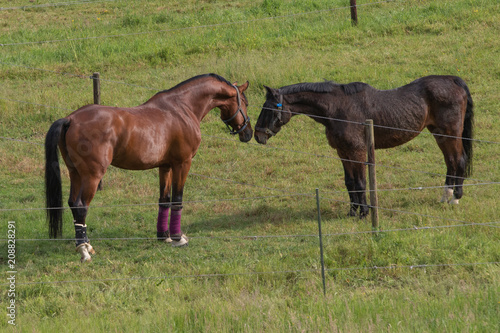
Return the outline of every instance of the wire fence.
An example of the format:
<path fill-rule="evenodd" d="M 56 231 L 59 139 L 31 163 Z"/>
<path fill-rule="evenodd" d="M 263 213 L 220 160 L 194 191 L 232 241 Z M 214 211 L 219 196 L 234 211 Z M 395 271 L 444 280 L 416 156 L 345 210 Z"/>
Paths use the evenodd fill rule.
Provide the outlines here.
<path fill-rule="evenodd" d="M 51 43 L 145 35 L 163 32 L 183 31 L 237 24 L 246 24 L 269 20 L 285 18 L 291 18 L 302 15 L 308 15 L 349 8 L 348 6 L 322 10 L 263 18 L 194 26 L 123 34 L 54 40 L 36 41 L 27 41 L 15 43 L 1 43 L 2 47 L 10 46 Z M 226 276 L 276 274 L 300 273 L 305 272 L 319 272 L 319 269 L 305 269 L 262 272 L 248 272 L 240 273 L 146 276 L 102 279 L 16 282 L 20 285 L 55 284 L 146 280 L 153 280 L 187 278 L 208 278 Z M 453 225 L 429 226 L 414 226 L 410 228 L 404 228 L 347 232 L 323 234 L 332 237 L 339 236 L 432 230 L 478 226 L 493 227 L 498 229 L 500 221 L 478 222 L 465 221 L 381 207 L 376 208 L 396 213 L 411 214 L 423 217 L 458 223 Z M 292 192 L 286 189 L 281 189 L 239 182 L 232 180 L 198 174 L 190 172 L 190 176 L 204 177 L 209 179 L 228 182 L 239 185 L 258 188 L 285 193 L 282 195 L 249 197 L 207 200 L 184 201 L 184 203 L 209 203 L 227 201 L 256 200 L 264 200 L 272 198 L 297 197 L 307 197 L 314 198 L 314 194 Z M 500 262 L 495 261 L 483 262 L 440 264 L 402 265 L 394 265 L 381 267 L 373 266 L 333 268 L 326 268 L 326 271 L 381 270 L 430 268 L 443 267 L 490 265 L 498 265 Z M 315 238 L 319 235 L 307 235 L 259 235 L 225 236 L 216 237 L 210 236 L 194 238 L 252 239 L 306 237 Z M 76 5 L 103 2 L 111 2 L 115 0 L 101 0 L 99 1 L 80 1 L 5 8 L 0 6 L 0 10 L 12 10 L 42 7 Z M 28 69 L 83 79 L 93 79 L 95 77 L 43 69 L 0 61 L 2 65 L 21 67 Z M 359 162 L 323 155 L 269 146 L 253 145 L 268 149 L 277 149 L 295 153 L 312 155 L 316 157 L 337 159 L 342 161 Z M 0 99 L 15 103 L 21 103 L 57 109 L 73 111 L 72 109 L 35 103 L 26 101 L 0 97 Z M 377 191 L 411 191 L 429 189 L 444 188 L 445 186 L 420 186 L 416 187 L 389 189 L 381 189 Z M 92 206 L 92 208 L 105 208 L 147 206 L 157 206 L 158 202 L 150 203 Z M 143 241 L 157 239 L 148 237 L 114 238 L 93 238 L 92 241 L 117 240 Z M 162 90 L 135 84 L 113 80 L 101 79 L 102 81 L 158 91 Z M 446 175 L 431 172 L 376 164 L 378 166 L 440 176 Z M 3 140 L 42 146 L 44 144 L 21 139 L 0 136 Z M 469 184 L 463 186 L 487 186 L 500 184 L 500 182 L 471 179 L 481 183 Z M 58 239 L 19 239 L 15 241 L 25 242 L 32 241 L 74 241 L 74 238 Z M 34 208 L 10 209 L 0 209 L 0 212 L 19 211 L 43 211 L 47 208 Z M 500 144 L 495 141 L 479 139 L 469 139 L 475 142 L 483 144 Z M 397 128 L 374 125 L 386 129 L 406 131 L 416 133 L 420 132 Z M 364 125 L 364 123 L 354 122 L 326 117 L 321 118 Z M 391 0 L 364 4 L 359 6 L 381 4 L 395 1 Z M 322 197 L 321 199 L 349 204 L 349 201 L 331 199 Z M 347 192 L 343 191 L 324 191 L 329 194 Z M 8 239 L 0 239 L 0 241 L 8 241 Z M 212 136 L 205 136 L 214 138 L 223 139 Z M 429 135 L 433 133 L 423 133 Z M 447 137 L 457 137 L 441 135 Z M 276 111 L 282 110 L 270 109 Z M 59 209 L 67 209 L 63 207 Z"/>
<path fill-rule="evenodd" d="M 403 232 L 448 229 L 460 228 L 472 226 L 499 227 L 500 221 L 471 223 L 472 222 L 464 222 L 460 224 L 450 225 L 426 226 L 414 226 L 407 228 L 384 229 L 347 232 L 329 233 L 323 233 L 322 237 L 329 237 L 350 236 L 372 234 L 370 235 Z M 190 237 L 190 239 L 208 239 L 212 240 L 221 239 L 229 240 L 234 239 L 253 240 L 275 238 L 317 238 L 318 234 L 310 234 L 262 235 L 255 235 L 236 235 L 214 236 L 198 236 Z M 155 237 L 93 237 L 91 242 L 98 241 L 112 241 L 116 240 L 123 241 L 152 241 L 158 239 Z M 64 242 L 75 241 L 75 238 L 59 238 L 55 239 L 49 238 L 17 238 L 15 242 Z M 4 242 L 9 239 L 0 239 L 0 242 Z"/>

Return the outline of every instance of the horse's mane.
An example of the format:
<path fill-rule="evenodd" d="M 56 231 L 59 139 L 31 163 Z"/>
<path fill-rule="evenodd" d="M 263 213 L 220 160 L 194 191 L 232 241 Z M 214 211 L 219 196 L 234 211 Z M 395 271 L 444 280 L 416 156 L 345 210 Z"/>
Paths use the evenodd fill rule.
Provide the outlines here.
<path fill-rule="evenodd" d="M 352 95 L 364 91 L 367 87 L 371 87 L 367 84 L 362 82 L 354 82 L 347 84 L 338 84 L 332 81 L 322 81 L 324 82 L 310 83 L 300 83 L 292 85 L 281 87 L 279 90 L 280 94 L 290 94 L 302 92 L 330 93 L 337 89 L 341 89 L 345 95 Z"/>
<path fill-rule="evenodd" d="M 233 85 L 227 80 L 221 76 L 217 74 L 211 73 L 208 74 L 204 74 L 198 75 L 184 81 L 169 89 L 158 92 L 157 94 L 162 93 L 164 93 L 178 88 L 191 82 L 202 78 L 211 77 L 216 79 L 221 82 L 226 83 L 231 86 Z"/>

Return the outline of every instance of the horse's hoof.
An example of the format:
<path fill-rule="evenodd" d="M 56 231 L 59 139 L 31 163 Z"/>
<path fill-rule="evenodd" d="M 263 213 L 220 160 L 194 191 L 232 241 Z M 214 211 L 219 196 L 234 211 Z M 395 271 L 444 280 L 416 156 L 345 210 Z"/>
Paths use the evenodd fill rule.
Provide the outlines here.
<path fill-rule="evenodd" d="M 450 205 L 458 205 L 459 203 L 459 199 L 458 199 L 454 197 L 448 202 Z"/>
<path fill-rule="evenodd" d="M 445 187 L 443 195 L 441 199 L 441 203 L 448 202 L 448 204 L 453 196 L 453 189 L 451 188 Z"/>
<path fill-rule="evenodd" d="M 186 235 L 182 234 L 183 235 L 172 235 L 171 237 L 171 241 L 172 247 L 183 247 L 188 245 L 188 239 Z"/>
<path fill-rule="evenodd" d="M 171 243 L 172 241 L 172 239 L 171 239 L 168 231 L 164 232 L 157 232 L 157 240 L 161 242 Z"/>

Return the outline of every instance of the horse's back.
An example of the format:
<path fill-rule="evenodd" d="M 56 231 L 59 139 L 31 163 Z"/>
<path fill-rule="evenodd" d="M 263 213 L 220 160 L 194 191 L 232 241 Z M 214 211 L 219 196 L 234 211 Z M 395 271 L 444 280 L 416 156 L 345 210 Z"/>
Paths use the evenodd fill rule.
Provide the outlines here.
<path fill-rule="evenodd" d="M 459 76 L 445 75 L 433 75 L 429 76 L 423 77 L 412 82 L 408 86 L 414 87 L 423 94 L 429 104 L 437 106 L 445 106 L 462 104 L 463 100 L 467 98 L 465 89 L 466 85 L 464 81 Z"/>
<path fill-rule="evenodd" d="M 411 140 L 427 126 L 435 126 L 439 123 L 450 122 L 456 122 L 456 117 L 460 118 L 466 96 L 459 83 L 464 82 L 457 76 L 439 76 L 435 75 L 420 78 L 399 88 L 388 90 L 369 90 L 366 109 L 366 117 L 373 120 L 378 127 L 375 128 L 376 148 L 391 148 L 405 143 Z"/>
<path fill-rule="evenodd" d="M 87 159 L 91 158 L 96 159 L 99 163 L 107 165 L 111 164 L 120 168 L 138 170 L 154 168 L 166 163 L 170 159 L 175 158 L 182 159 L 190 157 L 193 153 L 187 150 L 182 151 L 178 149 L 179 144 L 186 146 L 190 145 L 197 148 L 201 139 L 199 128 L 196 124 L 191 125 L 192 121 L 174 112 L 166 112 L 156 108 L 143 105 L 131 108 L 124 108 L 96 105 L 87 105 L 75 111 L 67 117 L 71 122 L 66 138 L 67 142 L 75 148 L 85 145 L 91 147 L 93 151 L 85 153 L 89 156 L 78 156 Z M 81 153 L 81 149 L 77 149 L 73 154 Z"/>

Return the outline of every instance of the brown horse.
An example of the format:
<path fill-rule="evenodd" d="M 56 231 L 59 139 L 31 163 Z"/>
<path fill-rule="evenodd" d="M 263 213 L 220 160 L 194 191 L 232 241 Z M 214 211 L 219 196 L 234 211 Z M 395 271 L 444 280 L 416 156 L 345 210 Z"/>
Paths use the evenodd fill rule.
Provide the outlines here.
<path fill-rule="evenodd" d="M 301 83 L 276 89 L 267 87 L 267 97 L 255 127 L 255 140 L 264 145 L 270 137 L 276 135 L 284 124 L 289 122 L 292 116 L 298 114 L 305 114 L 326 127 L 326 136 L 331 147 L 336 149 L 342 160 L 345 174 L 345 184 L 349 193 L 351 204 L 349 215 L 354 216 L 359 206 L 361 218 L 368 214 L 365 191 L 366 187 L 365 166 L 367 148 L 365 144 L 364 124 L 366 119 L 374 119 L 375 149 L 391 148 L 405 143 L 416 137 L 425 127 L 433 134 L 443 154 L 447 168 L 445 190 L 442 201 L 457 204 L 463 193 L 462 187 L 464 179 L 471 173 L 473 120 L 473 103 L 468 87 L 461 78 L 454 76 L 426 76 L 397 89 L 382 91 L 360 82 L 345 84 L 338 84 L 328 81 L 317 83 Z"/>
<path fill-rule="evenodd" d="M 248 88 L 248 82 L 240 86 L 233 85 L 221 76 L 214 74 L 198 75 L 170 89 L 157 93 L 145 103 L 139 106 L 127 108 L 93 105 L 88 105 L 53 123 L 47 134 L 45 143 L 46 159 L 46 168 L 45 172 L 47 211 L 50 237 L 55 238 L 62 235 L 62 198 L 61 181 L 57 147 L 61 152 L 64 161 L 68 168 L 71 183 L 69 201 L 74 220 L 77 250 L 81 255 L 81 262 L 91 260 L 89 253 L 94 253 L 86 233 L 86 219 L 88 208 L 96 192 L 98 185 L 109 165 L 131 170 L 144 170 L 159 167 L 160 191 L 157 236 L 159 240 L 171 242 L 173 246 L 183 246 L 188 244 L 187 237 L 181 231 L 180 222 L 182 205 L 183 189 L 192 161 L 201 142 L 200 121 L 214 108 L 220 108 L 221 118 L 228 128 L 231 134 L 238 134 L 240 141 L 246 142 L 252 139 L 253 132 L 247 113 L 248 102 L 243 92 Z M 171 207 L 170 226 L 167 219 Z"/>

